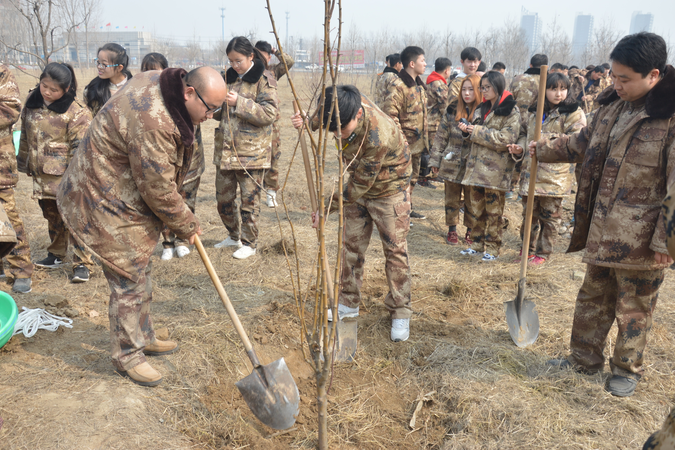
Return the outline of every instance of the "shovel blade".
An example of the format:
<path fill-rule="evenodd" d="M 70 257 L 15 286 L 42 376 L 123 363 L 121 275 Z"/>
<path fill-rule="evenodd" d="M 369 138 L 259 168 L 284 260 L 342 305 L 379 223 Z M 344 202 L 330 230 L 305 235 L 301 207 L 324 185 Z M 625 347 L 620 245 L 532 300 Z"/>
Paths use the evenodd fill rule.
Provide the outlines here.
<path fill-rule="evenodd" d="M 339 320 L 337 324 L 334 359 L 338 362 L 352 362 L 354 358 L 357 348 L 357 320 L 345 321 Z"/>
<path fill-rule="evenodd" d="M 281 430 L 287 429 L 294 425 L 299 411 L 299 392 L 292 376 L 283 358 L 269 364 L 255 368 L 252 373 L 235 384 L 239 390 L 250 409 L 261 422 L 274 429 Z"/>
<path fill-rule="evenodd" d="M 511 338 L 518 347 L 526 347 L 534 343 L 538 339 L 540 325 L 539 318 L 534 302 L 527 300 L 521 300 L 517 299 L 513 301 L 505 302 L 505 310 L 506 318 Z"/>

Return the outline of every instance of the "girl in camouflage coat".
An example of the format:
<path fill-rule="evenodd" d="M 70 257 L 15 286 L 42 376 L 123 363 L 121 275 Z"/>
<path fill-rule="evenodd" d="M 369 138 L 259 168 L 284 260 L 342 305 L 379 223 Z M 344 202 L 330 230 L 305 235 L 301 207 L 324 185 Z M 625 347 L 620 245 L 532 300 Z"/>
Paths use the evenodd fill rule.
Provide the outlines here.
<path fill-rule="evenodd" d="M 85 100 L 94 117 L 110 98 L 114 94 L 132 78 L 131 72 L 127 68 L 130 61 L 125 49 L 121 45 L 113 43 L 108 43 L 98 49 L 96 62 L 98 72 L 98 76 L 95 78 L 85 87 L 84 94 Z"/>
<path fill-rule="evenodd" d="M 34 264 L 40 267 L 49 268 L 56 268 L 61 266 L 68 250 L 70 235 L 59 213 L 56 202 L 57 189 L 63 175 L 88 128 L 92 118 L 88 109 L 75 98 L 77 87 L 76 79 L 72 67 L 61 63 L 50 63 L 45 68 L 40 78 L 39 88 L 30 93 L 21 115 L 22 123 L 19 153 L 17 158 L 19 171 L 33 176 L 33 197 L 37 199 L 47 221 L 51 244 L 48 248 L 48 256 Z M 75 244 L 74 249 L 73 282 L 87 282 L 94 263 L 89 254 Z"/>
<path fill-rule="evenodd" d="M 503 223 L 503 212 L 505 204 L 505 192 L 510 189 L 511 179 L 515 163 L 508 151 L 508 145 L 516 142 L 520 128 L 520 115 L 513 96 L 505 90 L 505 78 L 500 72 L 490 71 L 481 78 L 481 90 L 484 101 L 474 114 L 472 124 L 468 125 L 460 123 L 458 127 L 464 132 L 463 138 L 471 142 L 471 149 L 467 159 L 466 170 L 462 184 L 469 187 L 469 200 L 465 205 L 467 212 L 472 219 L 473 225 L 471 234 L 472 246 L 462 251 L 461 255 L 473 255 L 483 251 L 483 261 L 493 261 L 498 257 L 502 241 Z"/>
<path fill-rule="evenodd" d="M 279 104 L 275 76 L 268 71 L 264 57 L 245 37 L 235 37 L 228 45 L 226 51 L 231 67 L 225 74 L 229 91 L 222 110 L 213 116 L 220 124 L 215 133 L 214 163 L 217 167 L 216 188 L 218 213 L 230 236 L 214 246 L 217 248 L 230 247 L 238 248 L 232 255 L 238 259 L 245 259 L 255 254 L 258 234 L 257 219 L 260 207 L 260 194 L 265 170 L 271 167 L 273 124 L 277 117 Z M 241 192 L 241 208 L 236 203 L 237 185 Z"/>
<path fill-rule="evenodd" d="M 461 184 L 465 172 L 467 158 L 471 149 L 471 142 L 464 139 L 458 125 L 462 119 L 466 120 L 474 116 L 474 112 L 482 102 L 482 96 L 480 92 L 480 77 L 474 74 L 464 78 L 457 101 L 448 106 L 435 136 L 431 152 L 430 165 L 434 176 L 444 181 L 445 187 L 445 221 L 448 228 L 446 242 L 451 245 L 457 245 L 460 241 L 455 227 L 459 222 L 459 213 L 463 191 L 465 202 L 469 200 L 468 187 Z M 470 245 L 470 234 L 473 226 L 470 215 L 465 210 L 464 217 L 464 224 L 467 229 L 465 237 L 466 242 Z"/>
<path fill-rule="evenodd" d="M 547 260 L 552 252 L 563 196 L 570 195 L 574 168 L 570 163 L 539 163 L 538 167 L 532 220 L 533 228 L 530 239 L 528 257 L 530 264 L 539 265 Z M 546 80 L 546 95 L 541 135 L 548 139 L 555 139 L 558 135 L 571 134 L 586 126 L 585 114 L 573 97 L 568 95 L 571 84 L 570 79 L 560 73 L 552 73 Z M 524 234 L 526 207 L 529 187 L 531 159 L 527 151 L 523 159 L 525 145 L 534 139 L 536 102 L 529 109 L 528 126 L 522 127 L 518 143 L 508 147 L 510 152 L 523 158 L 522 172 L 520 182 L 520 192 L 523 204 L 523 224 L 521 228 L 521 240 Z M 539 228 L 538 237 L 534 229 Z"/>

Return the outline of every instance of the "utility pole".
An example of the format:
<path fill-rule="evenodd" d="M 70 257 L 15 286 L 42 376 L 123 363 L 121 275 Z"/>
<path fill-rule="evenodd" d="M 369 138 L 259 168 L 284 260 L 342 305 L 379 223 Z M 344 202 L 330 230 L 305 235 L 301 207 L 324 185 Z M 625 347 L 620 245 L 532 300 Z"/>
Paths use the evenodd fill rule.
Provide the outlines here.
<path fill-rule="evenodd" d="M 289 17 L 290 13 L 287 11 L 285 12 L 286 16 L 286 26 L 285 49 L 286 52 L 290 52 L 289 48 L 288 50 L 289 40 L 289 29 L 288 25 L 289 21 Z"/>
<path fill-rule="evenodd" d="M 224 34 L 225 30 L 224 25 L 225 14 L 224 13 L 225 9 L 226 8 L 223 7 L 219 8 L 221 10 L 222 28 L 222 39 L 223 43 L 225 41 Z"/>

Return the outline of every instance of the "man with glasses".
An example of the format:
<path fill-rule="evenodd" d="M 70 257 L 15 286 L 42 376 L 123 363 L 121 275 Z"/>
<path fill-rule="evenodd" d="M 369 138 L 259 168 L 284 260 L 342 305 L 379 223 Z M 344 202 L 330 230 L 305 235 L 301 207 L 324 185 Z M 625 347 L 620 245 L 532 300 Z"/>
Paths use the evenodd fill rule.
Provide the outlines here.
<path fill-rule="evenodd" d="M 165 355 L 177 350 L 178 344 L 171 341 L 161 341 L 155 338 L 150 312 L 152 294 L 150 257 L 154 251 L 164 224 L 179 237 L 193 244 L 195 235 L 201 234 L 199 223 L 178 192 L 188 170 L 196 144 L 195 127 L 212 116 L 226 100 L 227 88 L 220 74 L 212 68 L 201 67 L 187 74 L 183 69 L 169 69 L 142 73 L 132 78 L 118 94 L 109 100 L 96 116 L 64 175 L 57 196 L 59 209 L 68 228 L 76 241 L 99 258 L 110 287 L 109 314 L 113 365 L 119 373 L 144 386 L 155 386 L 161 382 L 161 375 L 146 362 L 145 355 Z"/>

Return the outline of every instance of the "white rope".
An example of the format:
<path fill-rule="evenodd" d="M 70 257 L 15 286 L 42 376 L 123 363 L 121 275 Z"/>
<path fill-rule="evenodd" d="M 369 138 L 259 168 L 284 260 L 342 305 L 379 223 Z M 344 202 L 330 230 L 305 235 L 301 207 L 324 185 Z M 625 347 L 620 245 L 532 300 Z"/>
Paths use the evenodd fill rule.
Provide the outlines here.
<path fill-rule="evenodd" d="M 43 309 L 39 308 L 33 309 L 22 307 L 22 311 L 18 316 L 14 329 L 13 336 L 20 333 L 29 338 L 34 336 L 39 329 L 44 329 L 52 332 L 57 330 L 60 325 L 68 328 L 72 328 L 72 319 L 57 316 L 49 313 Z"/>

